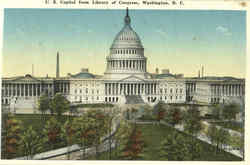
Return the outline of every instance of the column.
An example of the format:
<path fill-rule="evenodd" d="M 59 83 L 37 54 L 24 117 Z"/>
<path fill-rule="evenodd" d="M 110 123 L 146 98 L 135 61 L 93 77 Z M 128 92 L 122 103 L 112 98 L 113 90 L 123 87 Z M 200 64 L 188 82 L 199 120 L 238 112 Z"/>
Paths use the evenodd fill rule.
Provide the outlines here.
<path fill-rule="evenodd" d="M 118 94 L 121 95 L 122 94 L 121 89 L 121 84 L 118 84 Z"/>
<path fill-rule="evenodd" d="M 127 94 L 130 95 L 130 84 L 128 82 L 127 87 Z"/>
<path fill-rule="evenodd" d="M 18 84 L 18 89 L 17 89 L 19 93 L 18 96 L 21 96 L 21 84 Z"/>
<path fill-rule="evenodd" d="M 29 85 L 30 84 L 27 84 L 27 96 L 28 98 L 30 94 Z"/>
<path fill-rule="evenodd" d="M 119 93 L 119 85 L 120 84 L 116 83 L 116 95 L 120 94 Z"/>
<path fill-rule="evenodd" d="M 240 83 L 239 88 L 239 94 L 241 97 L 242 93 L 242 88 Z"/>

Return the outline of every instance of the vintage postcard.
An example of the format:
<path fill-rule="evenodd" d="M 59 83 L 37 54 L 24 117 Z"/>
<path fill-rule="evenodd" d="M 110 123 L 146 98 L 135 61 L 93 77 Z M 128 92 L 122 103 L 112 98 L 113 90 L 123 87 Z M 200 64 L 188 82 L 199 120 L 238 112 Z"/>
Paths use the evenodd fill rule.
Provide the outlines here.
<path fill-rule="evenodd" d="M 15 4 L 6 3 L 2 9 L 2 20 L 1 93 L 1 163 L 47 163 L 53 160 L 63 160 L 63 163 L 89 163 L 95 160 L 111 163 L 139 163 L 177 163 L 186 164 L 190 161 L 195 161 L 201 164 L 208 163 L 221 164 L 225 163 L 240 164 L 247 163 L 247 120 L 246 110 L 248 106 L 247 85 L 248 74 L 247 51 L 247 19 L 249 14 L 247 1 L 226 1 L 144 0 L 135 1 L 117 0 L 41 0 L 36 4 L 32 2 L 23 4 L 19 2 Z"/>

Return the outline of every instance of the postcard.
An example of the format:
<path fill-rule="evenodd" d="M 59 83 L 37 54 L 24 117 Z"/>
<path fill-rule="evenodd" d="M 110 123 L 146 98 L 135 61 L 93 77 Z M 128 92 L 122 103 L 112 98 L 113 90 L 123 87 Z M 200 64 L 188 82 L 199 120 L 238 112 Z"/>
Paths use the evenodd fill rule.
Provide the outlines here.
<path fill-rule="evenodd" d="M 248 126 L 247 122 L 248 92 L 249 67 L 247 54 L 248 26 L 249 13 L 247 1 L 228 1 L 142 0 L 129 1 L 123 0 L 41 0 L 35 1 L 2 2 L 1 19 L 2 37 L 0 42 L 2 47 L 1 66 L 1 164 L 25 164 L 29 163 L 48 164 L 71 163 L 75 164 L 86 163 L 130 163 L 185 164 L 191 163 L 206 164 L 244 164 L 248 162 L 247 139 Z"/>

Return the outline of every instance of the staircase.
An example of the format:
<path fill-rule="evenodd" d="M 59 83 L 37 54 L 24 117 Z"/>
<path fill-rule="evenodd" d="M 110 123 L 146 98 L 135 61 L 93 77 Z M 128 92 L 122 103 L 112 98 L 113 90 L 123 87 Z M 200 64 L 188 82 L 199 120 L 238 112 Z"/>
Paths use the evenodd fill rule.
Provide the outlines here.
<path fill-rule="evenodd" d="M 19 114 L 25 113 L 23 114 L 28 113 L 26 114 L 30 113 L 34 113 L 34 111 L 36 107 L 36 99 L 32 98 L 13 98 L 10 103 L 10 111 L 16 113 L 21 113 Z"/>
<path fill-rule="evenodd" d="M 126 102 L 124 103 L 127 104 L 143 104 L 144 102 L 141 96 L 139 95 L 125 95 Z"/>

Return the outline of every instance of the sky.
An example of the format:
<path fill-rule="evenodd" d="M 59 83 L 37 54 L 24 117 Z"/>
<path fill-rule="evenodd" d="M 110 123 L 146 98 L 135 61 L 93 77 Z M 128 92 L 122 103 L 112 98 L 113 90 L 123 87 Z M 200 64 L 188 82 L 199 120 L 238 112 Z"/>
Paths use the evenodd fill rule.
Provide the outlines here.
<path fill-rule="evenodd" d="M 3 55 L 3 64 L 2 73 L 4 77 L 17 76 L 21 76 L 32 73 L 32 63 L 34 66 L 34 76 L 55 76 L 56 72 L 56 53 L 59 52 L 60 56 L 60 75 L 65 76 L 69 73 L 74 74 L 78 73 L 82 68 L 89 68 L 89 72 L 101 75 L 105 72 L 106 64 L 105 58 L 109 53 L 109 49 L 117 33 L 122 29 L 124 22 L 125 10 L 61 9 L 5 9 L 4 14 Z M 192 10 L 129 10 L 129 14 L 131 18 L 131 26 L 136 31 L 140 38 L 145 49 L 144 55 L 148 58 L 148 72 L 155 72 L 155 68 L 164 69 L 169 69 L 171 73 L 176 74 L 182 73 L 185 77 L 192 76 L 197 76 L 203 64 L 205 76 L 232 76 L 241 78 L 245 78 L 246 68 L 246 11 Z"/>

